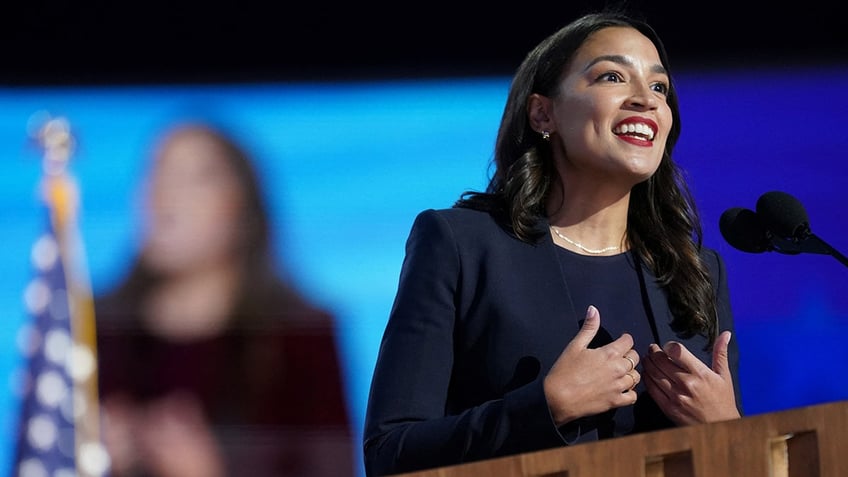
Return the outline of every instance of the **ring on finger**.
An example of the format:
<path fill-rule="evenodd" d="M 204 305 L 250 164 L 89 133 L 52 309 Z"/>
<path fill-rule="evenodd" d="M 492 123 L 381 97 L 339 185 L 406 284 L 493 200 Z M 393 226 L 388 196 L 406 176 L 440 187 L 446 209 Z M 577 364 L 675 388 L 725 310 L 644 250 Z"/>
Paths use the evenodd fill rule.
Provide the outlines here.
<path fill-rule="evenodd" d="M 630 369 L 627 371 L 629 372 L 634 370 L 636 365 L 635 360 L 628 356 L 629 355 L 624 355 L 623 358 L 629 361 L 631 365 Z"/>
<path fill-rule="evenodd" d="M 636 378 L 631 372 L 627 372 L 626 375 L 630 377 L 632 381 L 632 385 L 626 390 L 629 391 L 630 391 L 634 389 L 638 383 Z"/>

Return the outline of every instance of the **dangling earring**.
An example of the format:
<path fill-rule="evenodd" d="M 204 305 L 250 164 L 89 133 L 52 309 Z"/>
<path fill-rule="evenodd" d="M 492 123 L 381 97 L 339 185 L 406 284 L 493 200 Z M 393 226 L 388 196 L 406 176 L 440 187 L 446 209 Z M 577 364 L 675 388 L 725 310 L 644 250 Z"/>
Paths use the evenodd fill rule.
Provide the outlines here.
<path fill-rule="evenodd" d="M 547 141 L 550 139 L 550 132 L 546 130 L 545 129 L 542 133 L 542 138 Z"/>

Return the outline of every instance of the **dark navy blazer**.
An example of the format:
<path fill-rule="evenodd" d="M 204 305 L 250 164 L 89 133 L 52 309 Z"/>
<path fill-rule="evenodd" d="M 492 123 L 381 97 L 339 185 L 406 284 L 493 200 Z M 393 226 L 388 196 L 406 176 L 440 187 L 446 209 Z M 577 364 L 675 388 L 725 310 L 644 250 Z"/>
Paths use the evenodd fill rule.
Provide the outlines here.
<path fill-rule="evenodd" d="M 599 439 L 589 421 L 579 420 L 557 429 L 553 422 L 543 393 L 543 378 L 577 332 L 583 316 L 575 316 L 552 238 L 546 233 L 535 243 L 526 243 L 509 234 L 489 213 L 468 209 L 427 210 L 417 216 L 408 239 L 396 298 L 385 330 L 371 386 L 364 431 L 364 456 L 367 475 L 372 476 L 438 467 Z M 683 339 L 670 328 L 672 317 L 662 290 L 656 285 L 645 287 L 660 343 L 677 339 L 709 366 L 712 360 L 704 335 Z M 727 282 L 721 257 L 713 250 L 703 250 L 718 294 L 719 329 L 733 329 Z M 672 426 L 643 389 L 636 404 L 646 406 L 644 413 L 653 413 L 654 428 Z M 738 348 L 732 338 L 729 354 L 739 404 Z"/>

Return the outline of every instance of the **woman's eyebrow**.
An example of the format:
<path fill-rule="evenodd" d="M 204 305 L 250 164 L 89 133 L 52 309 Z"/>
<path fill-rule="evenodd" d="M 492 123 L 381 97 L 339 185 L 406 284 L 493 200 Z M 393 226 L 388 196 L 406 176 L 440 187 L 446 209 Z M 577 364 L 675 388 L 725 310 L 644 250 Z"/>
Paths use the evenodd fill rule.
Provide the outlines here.
<path fill-rule="evenodd" d="M 634 63 L 627 57 L 623 55 L 602 55 L 595 58 L 586 65 L 584 71 L 596 64 L 603 61 L 608 61 L 623 65 L 621 66 L 633 67 Z M 655 64 L 650 69 L 652 73 L 667 74 L 667 70 L 660 64 Z"/>

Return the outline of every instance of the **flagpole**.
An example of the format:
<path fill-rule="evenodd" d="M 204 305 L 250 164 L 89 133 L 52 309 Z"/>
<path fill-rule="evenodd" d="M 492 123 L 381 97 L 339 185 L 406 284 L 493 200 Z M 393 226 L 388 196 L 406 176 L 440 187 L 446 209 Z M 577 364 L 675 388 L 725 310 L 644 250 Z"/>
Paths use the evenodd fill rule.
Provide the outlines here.
<path fill-rule="evenodd" d="M 97 477 L 105 475 L 104 466 L 108 467 L 108 457 L 101 443 L 97 369 L 96 332 L 93 299 L 85 257 L 86 256 L 77 225 L 80 211 L 80 196 L 78 186 L 67 169 L 76 145 L 69 123 L 65 118 L 47 118 L 36 135 L 43 151 L 41 194 L 50 213 L 64 267 L 73 344 L 70 349 L 67 367 L 74 384 L 74 420 L 76 472 L 79 477 Z"/>

